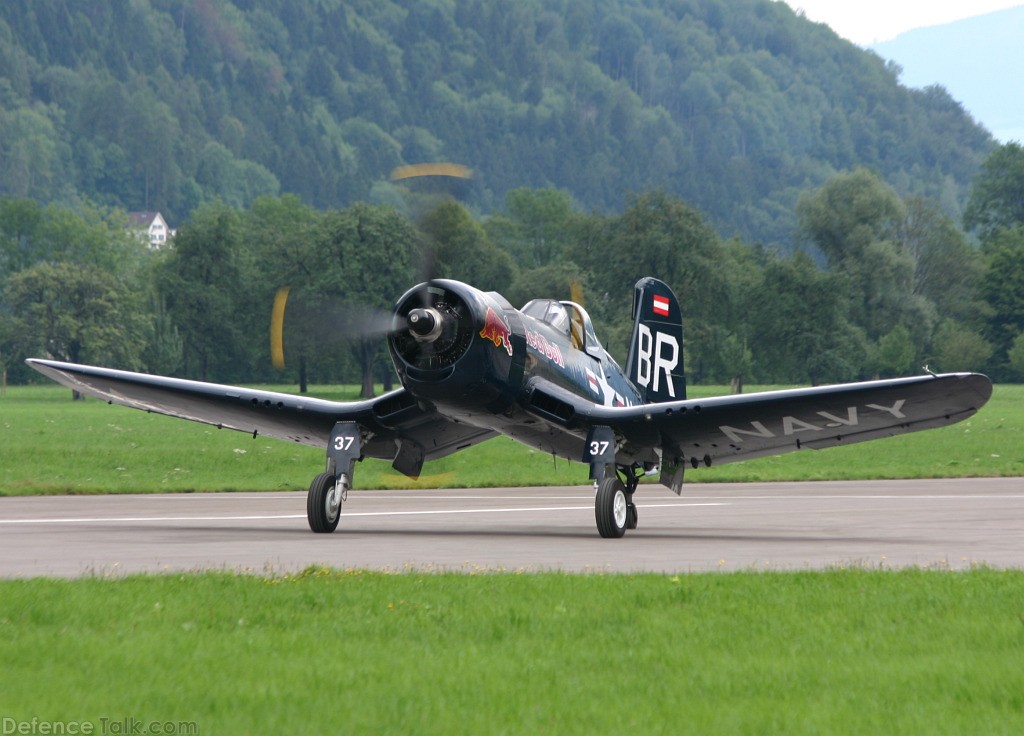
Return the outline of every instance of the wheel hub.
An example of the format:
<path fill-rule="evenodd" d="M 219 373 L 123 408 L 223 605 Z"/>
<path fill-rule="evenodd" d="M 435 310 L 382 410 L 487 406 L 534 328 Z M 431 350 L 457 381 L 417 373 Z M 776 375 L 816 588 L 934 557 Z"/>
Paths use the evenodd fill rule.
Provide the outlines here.
<path fill-rule="evenodd" d="M 347 478 L 343 474 L 335 483 L 327 494 L 325 501 L 325 508 L 328 519 L 332 522 L 337 518 L 343 503 L 347 498 Z"/>
<path fill-rule="evenodd" d="M 616 525 L 621 528 L 625 528 L 627 516 L 628 507 L 625 494 L 622 490 L 618 490 L 615 494 L 613 504 L 613 513 Z"/>

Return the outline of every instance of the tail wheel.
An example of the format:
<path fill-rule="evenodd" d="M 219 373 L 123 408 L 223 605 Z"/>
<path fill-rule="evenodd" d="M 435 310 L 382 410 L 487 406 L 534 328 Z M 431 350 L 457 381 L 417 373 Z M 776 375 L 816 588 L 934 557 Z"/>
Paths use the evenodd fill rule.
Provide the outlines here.
<path fill-rule="evenodd" d="M 623 536 L 626 530 L 629 519 L 629 505 L 624 484 L 616 476 L 608 476 L 603 479 L 598 488 L 595 501 L 595 513 L 597 526 L 600 536 L 604 538 L 619 538 Z"/>
<path fill-rule="evenodd" d="M 340 518 L 343 489 L 336 488 L 336 482 L 333 474 L 324 472 L 316 476 L 310 486 L 307 497 L 307 516 L 309 525 L 312 531 L 318 533 L 331 533 L 337 528 Z"/>

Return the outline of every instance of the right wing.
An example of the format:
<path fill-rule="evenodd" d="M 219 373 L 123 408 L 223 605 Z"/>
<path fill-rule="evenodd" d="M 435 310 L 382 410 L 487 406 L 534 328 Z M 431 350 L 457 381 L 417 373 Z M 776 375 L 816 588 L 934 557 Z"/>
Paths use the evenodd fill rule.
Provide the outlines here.
<path fill-rule="evenodd" d="M 436 459 L 494 436 L 494 432 L 453 422 L 432 409 L 425 409 L 402 388 L 373 399 L 351 402 L 338 402 L 302 396 L 47 360 L 29 359 L 27 363 L 42 374 L 76 391 L 119 405 L 249 433 L 326 448 L 335 422 L 354 421 L 369 435 L 363 444 L 364 456 L 395 461 L 396 470 L 416 477 L 424 460 Z"/>
<path fill-rule="evenodd" d="M 607 426 L 615 432 L 621 459 L 639 462 L 660 461 L 663 470 L 689 465 L 695 468 L 781 454 L 801 449 L 820 449 L 949 425 L 970 417 L 988 401 L 992 392 L 992 382 L 984 375 L 964 373 L 924 376 L 619 407 L 607 407 L 595 404 L 547 381 L 534 381 L 527 405 L 528 409 L 577 438 L 579 444 L 595 426 Z"/>

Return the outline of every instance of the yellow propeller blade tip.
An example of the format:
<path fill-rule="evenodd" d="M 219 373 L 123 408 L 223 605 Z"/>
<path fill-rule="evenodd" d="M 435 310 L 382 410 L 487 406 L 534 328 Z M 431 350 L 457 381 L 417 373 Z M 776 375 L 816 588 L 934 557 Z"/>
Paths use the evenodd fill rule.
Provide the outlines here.
<path fill-rule="evenodd" d="M 273 306 L 270 335 L 270 343 L 272 363 L 275 368 L 281 371 L 285 366 L 283 344 L 284 315 L 290 287 L 282 287 L 276 293 Z"/>
<path fill-rule="evenodd" d="M 583 306 L 584 300 L 583 284 L 577 279 L 573 279 L 569 281 L 570 291 L 570 297 L 572 301 Z"/>

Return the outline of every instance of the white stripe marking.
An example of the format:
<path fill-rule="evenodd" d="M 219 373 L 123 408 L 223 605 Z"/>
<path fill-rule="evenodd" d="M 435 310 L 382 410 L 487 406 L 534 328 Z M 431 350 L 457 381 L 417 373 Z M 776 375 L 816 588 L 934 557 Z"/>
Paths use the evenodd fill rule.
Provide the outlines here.
<path fill-rule="evenodd" d="M 285 515 L 196 516 L 192 517 L 175 516 L 169 517 L 94 517 L 43 519 L 0 519 L 0 524 L 78 524 L 101 523 L 137 523 L 179 521 L 234 521 L 299 519 L 306 518 L 306 514 L 289 514 Z M 588 511 L 593 509 L 593 505 L 583 506 L 512 508 L 423 510 L 413 511 L 343 512 L 343 517 L 419 516 L 430 515 L 502 513 L 564 511 Z M 688 503 L 637 505 L 641 508 L 664 508 L 710 506 L 724 506 L 730 504 L 716 502 L 714 503 Z"/>

